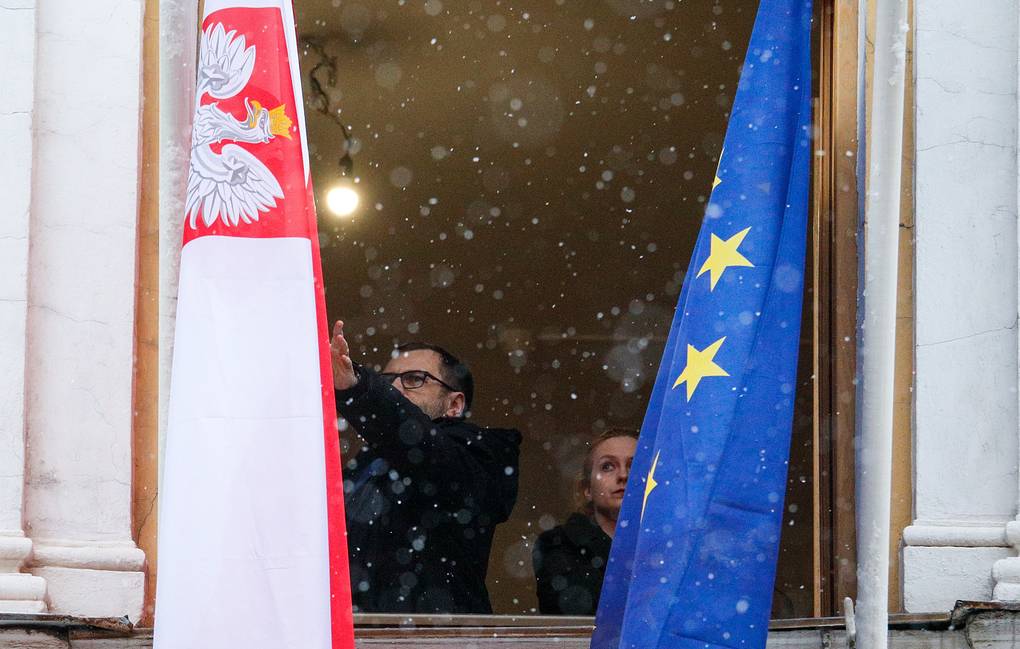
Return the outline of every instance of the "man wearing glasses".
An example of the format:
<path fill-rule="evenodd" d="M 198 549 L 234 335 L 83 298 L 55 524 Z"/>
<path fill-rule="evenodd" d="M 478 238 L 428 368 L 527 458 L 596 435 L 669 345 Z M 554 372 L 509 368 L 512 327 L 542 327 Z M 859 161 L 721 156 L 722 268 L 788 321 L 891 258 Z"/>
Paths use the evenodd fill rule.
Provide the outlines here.
<path fill-rule="evenodd" d="M 464 419 L 473 399 L 473 379 L 467 366 L 441 347 L 415 342 L 397 348 L 380 374 L 351 361 L 341 322 L 336 322 L 330 346 L 338 412 L 362 438 L 360 452 L 344 463 L 344 486 L 353 604 L 361 612 L 438 613 L 492 613 L 485 581 L 494 528 L 509 517 L 517 497 L 519 434 L 517 430 L 482 428 Z"/>

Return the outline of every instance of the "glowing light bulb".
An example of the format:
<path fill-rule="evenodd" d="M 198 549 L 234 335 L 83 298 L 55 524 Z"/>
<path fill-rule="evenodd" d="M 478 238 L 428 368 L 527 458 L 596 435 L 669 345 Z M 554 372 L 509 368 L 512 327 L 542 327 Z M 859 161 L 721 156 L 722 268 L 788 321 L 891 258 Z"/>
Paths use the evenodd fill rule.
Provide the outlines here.
<path fill-rule="evenodd" d="M 337 216 L 350 216 L 357 208 L 360 201 L 359 195 L 355 189 L 346 185 L 339 185 L 330 189 L 326 195 L 326 201 L 328 209 Z"/>

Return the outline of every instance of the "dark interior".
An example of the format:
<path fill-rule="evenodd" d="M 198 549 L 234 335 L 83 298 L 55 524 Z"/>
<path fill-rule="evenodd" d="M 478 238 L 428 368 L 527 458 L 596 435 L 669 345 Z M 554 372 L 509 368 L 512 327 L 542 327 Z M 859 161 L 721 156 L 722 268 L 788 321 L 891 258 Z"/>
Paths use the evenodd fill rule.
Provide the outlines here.
<path fill-rule="evenodd" d="M 512 3 L 495 0 L 296 0 L 313 176 L 318 199 L 320 239 L 329 315 L 346 320 L 353 355 L 370 364 L 383 364 L 395 343 L 421 339 L 448 347 L 471 365 L 478 386 L 472 417 L 482 425 L 519 428 L 523 434 L 520 495 L 513 518 L 498 529 L 489 570 L 489 588 L 496 613 L 536 613 L 530 549 L 538 533 L 562 522 L 575 507 L 573 492 L 588 438 L 608 426 L 639 427 L 712 181 L 757 3 L 734 0 L 526 0 Z M 811 331 L 809 310 L 804 323 L 803 376 L 791 463 L 785 532 L 773 610 L 776 617 L 811 616 L 814 587 L 812 503 Z M 341 180 L 355 181 L 362 203 L 351 217 L 336 217 L 326 209 L 325 192 Z"/>

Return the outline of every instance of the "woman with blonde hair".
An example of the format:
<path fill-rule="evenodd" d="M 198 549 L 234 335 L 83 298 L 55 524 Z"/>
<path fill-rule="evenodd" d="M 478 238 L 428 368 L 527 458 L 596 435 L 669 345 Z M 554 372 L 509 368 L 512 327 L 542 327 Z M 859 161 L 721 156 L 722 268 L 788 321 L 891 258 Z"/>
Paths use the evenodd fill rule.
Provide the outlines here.
<path fill-rule="evenodd" d="M 570 515 L 566 522 L 541 534 L 533 552 L 533 562 L 536 578 L 540 612 L 544 614 L 575 615 L 595 615 L 612 540 L 638 438 L 638 431 L 611 427 L 592 440 L 577 483 L 577 496 L 581 510 Z"/>

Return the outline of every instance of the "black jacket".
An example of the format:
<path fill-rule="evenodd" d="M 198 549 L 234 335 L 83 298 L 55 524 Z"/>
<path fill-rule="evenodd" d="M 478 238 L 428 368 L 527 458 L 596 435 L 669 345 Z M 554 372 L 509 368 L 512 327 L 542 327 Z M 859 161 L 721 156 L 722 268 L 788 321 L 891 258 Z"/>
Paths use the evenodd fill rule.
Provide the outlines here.
<path fill-rule="evenodd" d="M 344 490 L 354 611 L 418 613 L 491 613 L 491 607 L 485 581 L 494 528 L 509 517 L 517 497 L 520 432 L 511 430 L 481 428 L 461 418 L 441 418 L 433 421 L 376 373 L 358 366 L 359 382 L 349 390 L 335 392 L 339 413 L 358 431 L 368 446 L 344 465 Z"/>
<path fill-rule="evenodd" d="M 612 540 L 590 517 L 574 512 L 564 524 L 553 528 L 539 535 L 533 554 L 533 561 L 536 578 L 540 612 L 544 614 L 579 615 L 592 615 L 596 613 Z"/>

